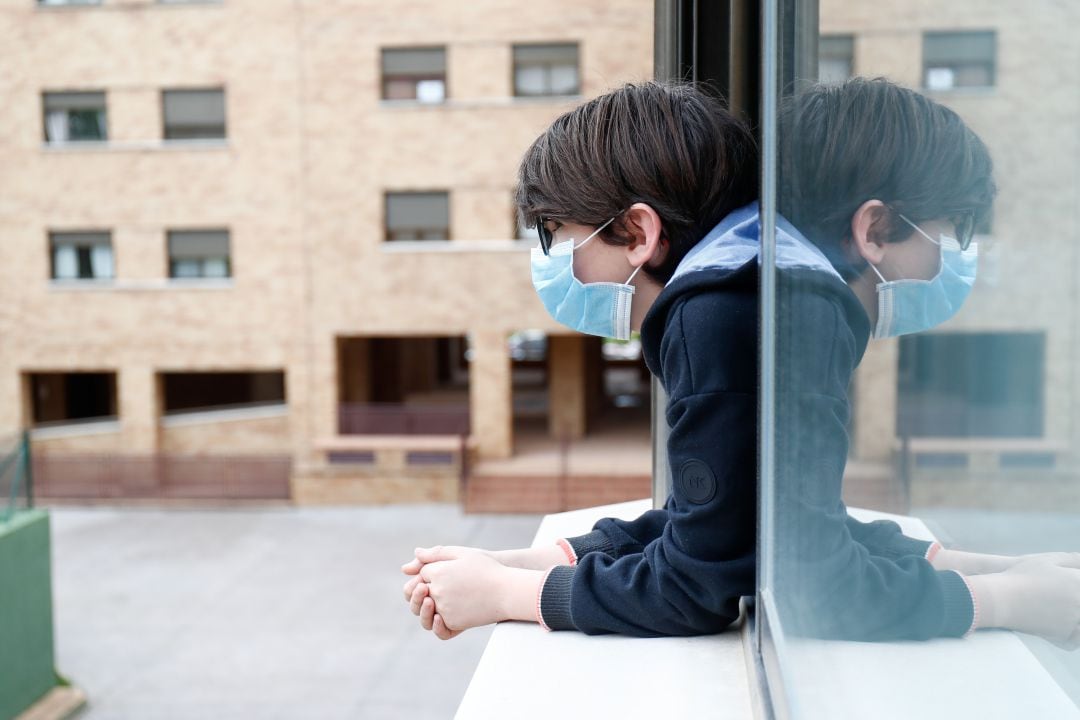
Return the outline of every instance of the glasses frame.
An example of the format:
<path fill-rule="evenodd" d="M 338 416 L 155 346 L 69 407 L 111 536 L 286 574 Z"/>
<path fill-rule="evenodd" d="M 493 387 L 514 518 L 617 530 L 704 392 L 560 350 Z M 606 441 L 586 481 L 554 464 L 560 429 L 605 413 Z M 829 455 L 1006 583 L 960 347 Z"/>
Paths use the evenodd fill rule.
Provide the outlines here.
<path fill-rule="evenodd" d="M 960 246 L 961 251 L 966 251 L 970 246 L 975 233 L 975 211 L 971 208 L 956 213 L 944 216 L 946 220 L 954 225 L 956 239 Z M 886 205 L 890 211 L 895 213 L 918 230 L 917 223 L 909 219 L 892 206 Z"/>

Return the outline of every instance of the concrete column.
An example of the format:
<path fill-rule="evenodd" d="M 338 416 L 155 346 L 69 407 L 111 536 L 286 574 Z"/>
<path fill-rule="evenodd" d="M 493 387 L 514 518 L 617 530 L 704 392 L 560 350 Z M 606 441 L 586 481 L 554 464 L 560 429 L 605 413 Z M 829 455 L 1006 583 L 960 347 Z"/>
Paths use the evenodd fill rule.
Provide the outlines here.
<path fill-rule="evenodd" d="M 121 366 L 117 376 L 118 412 L 122 436 L 122 445 L 127 453 L 148 454 L 157 452 L 160 448 L 160 438 L 159 425 L 162 405 L 160 384 L 152 366 Z"/>
<path fill-rule="evenodd" d="M 587 414 L 586 351 L 585 338 L 581 336 L 553 336 L 548 337 L 548 385 L 549 431 L 554 438 L 579 439 L 585 435 Z"/>
<path fill-rule="evenodd" d="M 480 330 L 472 332 L 472 355 L 469 384 L 470 400 L 471 433 L 478 443 L 478 453 L 481 458 L 506 458 L 512 455 L 513 447 L 511 361 L 507 347 L 507 333 L 501 330 Z"/>
<path fill-rule="evenodd" d="M 899 341 L 894 339 L 871 341 L 856 373 L 853 409 L 853 457 L 865 461 L 889 461 L 892 456 L 893 445 L 896 437 L 897 389 Z"/>

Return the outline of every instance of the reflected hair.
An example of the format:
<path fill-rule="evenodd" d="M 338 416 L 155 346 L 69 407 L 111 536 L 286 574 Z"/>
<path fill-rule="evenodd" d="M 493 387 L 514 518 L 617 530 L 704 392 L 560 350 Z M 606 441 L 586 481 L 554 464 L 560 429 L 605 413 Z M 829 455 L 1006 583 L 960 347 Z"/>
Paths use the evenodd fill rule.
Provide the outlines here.
<path fill-rule="evenodd" d="M 845 279 L 850 280 L 864 270 L 867 263 L 849 251 L 851 218 L 865 201 L 879 199 L 893 210 L 884 237 L 890 243 L 908 238 L 912 230 L 895 215 L 900 212 L 916 223 L 973 212 L 977 227 L 988 219 L 996 191 L 992 175 L 992 161 L 985 145 L 954 111 L 919 93 L 882 78 L 854 78 L 839 84 L 814 84 L 797 89 L 782 105 L 778 205 L 782 215 L 819 247 Z"/>
<path fill-rule="evenodd" d="M 666 283 L 687 252 L 728 213 L 756 199 L 758 188 L 758 155 L 754 137 L 744 122 L 731 113 L 723 99 L 708 85 L 683 82 L 645 82 L 626 85 L 588 101 L 557 118 L 530 146 L 520 163 L 515 198 L 517 209 L 525 226 L 534 227 L 539 219 L 598 226 L 615 216 L 616 220 L 597 236 L 610 245 L 628 245 L 631 241 L 620 214 L 634 203 L 646 203 L 657 212 L 669 247 L 661 266 L 646 266 L 644 271 L 660 283 Z"/>

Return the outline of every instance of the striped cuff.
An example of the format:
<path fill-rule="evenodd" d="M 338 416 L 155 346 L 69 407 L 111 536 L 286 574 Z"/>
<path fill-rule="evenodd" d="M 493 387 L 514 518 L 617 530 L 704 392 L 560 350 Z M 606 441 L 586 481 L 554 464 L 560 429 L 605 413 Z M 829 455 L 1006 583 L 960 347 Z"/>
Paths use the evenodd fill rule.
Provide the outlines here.
<path fill-rule="evenodd" d="M 934 559 L 937 554 L 942 548 L 941 544 L 935 540 L 928 548 L 924 557 L 927 561 L 932 563 Z"/>
<path fill-rule="evenodd" d="M 576 558 L 580 558 L 591 552 L 603 552 L 608 555 L 615 556 L 615 548 L 606 534 L 601 531 L 594 530 L 584 535 L 566 538 L 567 542 L 573 550 Z"/>
<path fill-rule="evenodd" d="M 974 632 L 979 626 L 979 607 L 977 595 L 965 576 L 961 576 L 970 594 L 972 603 L 973 615 L 971 626 L 963 636 L 966 637 Z"/>
<path fill-rule="evenodd" d="M 944 615 L 941 635 L 949 637 L 962 637 L 968 635 L 975 629 L 977 620 L 977 607 L 975 597 L 966 579 L 959 573 L 950 570 L 938 571 L 938 575 L 941 580 L 944 604 L 943 611 Z"/>
<path fill-rule="evenodd" d="M 543 589 L 548 577 L 555 566 L 553 566 L 545 572 L 537 589 L 536 604 L 536 619 L 540 626 L 546 630 L 551 631 L 551 629 L 546 623 L 543 618 L 542 607 L 542 601 Z"/>
<path fill-rule="evenodd" d="M 576 565 L 578 561 L 578 556 L 572 545 L 564 538 L 560 538 L 557 543 L 563 550 L 567 557 L 571 567 Z"/>
<path fill-rule="evenodd" d="M 576 629 L 571 616 L 570 607 L 571 589 L 575 568 L 559 565 L 549 568 L 541 582 L 537 600 L 537 619 L 540 625 L 548 630 L 572 630 Z"/>

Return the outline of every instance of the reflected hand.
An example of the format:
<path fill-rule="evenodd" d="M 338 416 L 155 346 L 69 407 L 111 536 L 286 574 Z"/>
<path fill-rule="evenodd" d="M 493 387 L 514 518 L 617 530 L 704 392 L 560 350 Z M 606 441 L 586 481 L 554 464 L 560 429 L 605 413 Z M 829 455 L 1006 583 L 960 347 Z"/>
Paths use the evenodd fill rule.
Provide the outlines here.
<path fill-rule="evenodd" d="M 1045 558 L 1030 558 L 1016 564 L 1005 572 L 986 575 L 978 575 L 967 578 L 978 599 L 980 616 L 979 627 L 1001 627 L 1040 636 L 1064 649 L 1073 650 L 1080 647 L 1080 568 L 1047 562 Z"/>

